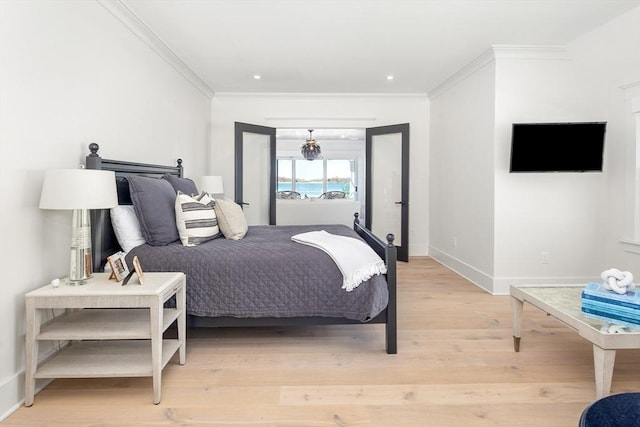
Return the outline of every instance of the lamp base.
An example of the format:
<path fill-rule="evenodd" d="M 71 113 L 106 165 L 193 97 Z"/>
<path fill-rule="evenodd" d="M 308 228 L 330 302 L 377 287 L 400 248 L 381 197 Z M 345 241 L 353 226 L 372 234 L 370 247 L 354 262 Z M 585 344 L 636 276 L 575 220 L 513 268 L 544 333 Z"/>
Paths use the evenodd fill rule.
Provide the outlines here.
<path fill-rule="evenodd" d="M 87 209 L 76 209 L 73 211 L 72 226 L 72 234 L 70 256 L 70 272 L 68 280 L 68 284 L 74 286 L 87 284 L 88 280 L 92 274 L 91 236 L 91 226 L 89 213 Z"/>
<path fill-rule="evenodd" d="M 66 280 L 66 284 L 70 286 L 79 286 L 88 284 L 89 282 L 90 277 L 88 278 L 77 280 L 72 280 L 68 279 Z"/>

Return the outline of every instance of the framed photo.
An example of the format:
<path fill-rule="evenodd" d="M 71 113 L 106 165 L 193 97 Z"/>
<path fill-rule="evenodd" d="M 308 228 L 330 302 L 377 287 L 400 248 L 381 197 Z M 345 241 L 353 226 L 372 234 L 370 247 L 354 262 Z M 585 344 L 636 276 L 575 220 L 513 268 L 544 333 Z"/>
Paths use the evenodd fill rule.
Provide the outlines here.
<path fill-rule="evenodd" d="M 144 286 L 144 279 L 143 275 L 144 275 L 140 262 L 137 256 L 134 256 L 133 259 L 134 270 L 138 276 L 139 283 Z"/>
<path fill-rule="evenodd" d="M 122 281 L 128 276 L 130 272 L 125 260 L 123 252 L 118 252 L 106 258 L 111 268 L 112 274 L 109 278 L 113 277 L 118 282 Z"/>

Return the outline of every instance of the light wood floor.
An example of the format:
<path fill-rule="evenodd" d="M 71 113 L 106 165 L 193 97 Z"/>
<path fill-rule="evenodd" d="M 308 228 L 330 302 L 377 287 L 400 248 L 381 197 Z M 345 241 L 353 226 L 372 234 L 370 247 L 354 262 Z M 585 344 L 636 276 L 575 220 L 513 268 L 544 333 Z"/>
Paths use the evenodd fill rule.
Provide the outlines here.
<path fill-rule="evenodd" d="M 582 410 L 595 398 L 592 346 L 570 329 L 525 303 L 521 353 L 513 352 L 509 296 L 492 296 L 428 258 L 412 258 L 408 264 L 400 263 L 398 290 L 399 333 L 398 355 L 385 354 L 383 325 L 327 326 L 264 329 L 188 330 L 187 365 L 170 364 L 164 369 L 161 404 L 153 405 L 151 378 L 56 380 L 39 393 L 32 408 L 22 407 L 3 422 L 8 426 L 124 426 L 128 425 L 273 426 L 576 426 Z M 618 351 L 611 393 L 640 390 L 640 350 Z"/>

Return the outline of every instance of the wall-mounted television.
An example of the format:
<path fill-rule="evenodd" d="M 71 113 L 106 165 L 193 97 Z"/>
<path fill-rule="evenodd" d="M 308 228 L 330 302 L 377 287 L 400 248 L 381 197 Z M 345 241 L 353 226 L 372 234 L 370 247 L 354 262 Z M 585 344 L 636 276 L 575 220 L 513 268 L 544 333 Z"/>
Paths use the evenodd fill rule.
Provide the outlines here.
<path fill-rule="evenodd" d="M 606 122 L 581 122 L 577 123 L 514 123 L 512 131 L 510 167 L 510 172 L 601 172 L 603 168 L 603 157 L 606 128 Z"/>

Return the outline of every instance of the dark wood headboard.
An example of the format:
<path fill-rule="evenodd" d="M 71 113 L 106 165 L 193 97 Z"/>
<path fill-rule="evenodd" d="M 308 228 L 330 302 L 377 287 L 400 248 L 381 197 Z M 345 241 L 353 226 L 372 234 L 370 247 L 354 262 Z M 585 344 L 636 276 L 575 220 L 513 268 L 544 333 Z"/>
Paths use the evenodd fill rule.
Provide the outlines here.
<path fill-rule="evenodd" d="M 90 154 L 86 156 L 85 165 L 87 169 L 106 170 L 115 172 L 118 197 L 118 203 L 122 205 L 132 204 L 129 192 L 129 188 L 126 177 L 134 175 L 159 178 L 166 174 L 183 177 L 182 159 L 177 159 L 177 166 L 171 166 L 151 164 L 105 159 L 99 156 L 98 152 L 99 148 L 98 144 L 93 143 L 89 145 Z M 92 257 L 93 271 L 99 272 L 103 271 L 106 261 L 106 257 L 121 250 L 112 228 L 110 214 L 108 209 L 91 210 Z"/>

